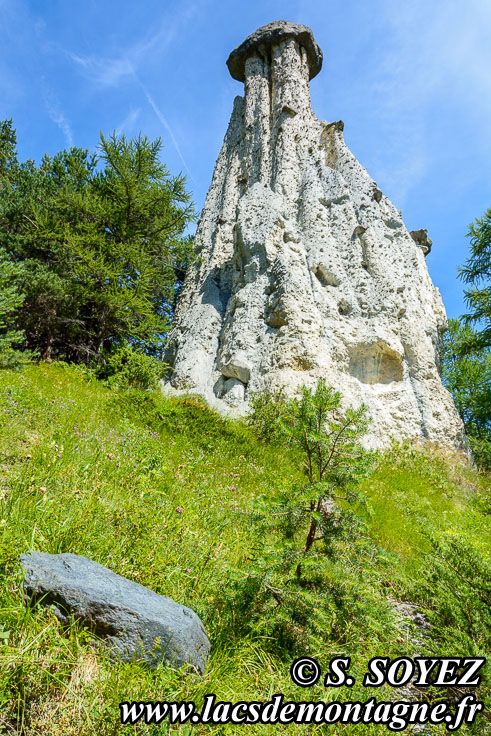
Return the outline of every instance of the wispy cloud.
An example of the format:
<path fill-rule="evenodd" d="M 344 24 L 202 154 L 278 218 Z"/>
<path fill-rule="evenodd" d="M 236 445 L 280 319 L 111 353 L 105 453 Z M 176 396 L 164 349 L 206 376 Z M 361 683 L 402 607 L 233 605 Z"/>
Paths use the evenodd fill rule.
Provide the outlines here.
<path fill-rule="evenodd" d="M 139 117 L 141 112 L 141 108 L 132 108 L 125 117 L 116 128 L 116 133 L 118 136 L 124 134 L 130 134 L 133 130 L 136 122 Z"/>
<path fill-rule="evenodd" d="M 383 0 L 378 11 L 384 17 L 385 34 L 384 45 L 372 59 L 372 81 L 369 91 L 381 130 L 383 143 L 380 153 L 380 169 L 377 175 L 384 179 L 394 198 L 401 204 L 441 154 L 441 150 L 429 148 L 427 142 L 432 139 L 433 118 L 442 126 L 441 111 L 446 109 L 451 116 L 463 105 L 467 105 L 481 121 L 491 121 L 491 49 L 488 30 L 491 24 L 491 4 L 486 0 L 469 0 L 465 9 L 459 0 L 430 3 L 425 0 L 416 0 L 403 4 Z M 400 164 L 394 170 L 394 161 Z"/>
<path fill-rule="evenodd" d="M 194 183 L 194 179 L 186 163 L 178 143 L 170 126 L 162 112 L 151 95 L 143 84 L 139 82 L 142 90 L 147 100 L 161 124 L 164 126 L 168 133 L 174 147 L 184 167 L 188 173 L 190 178 Z"/>
<path fill-rule="evenodd" d="M 101 83 L 114 85 L 124 76 L 129 77 L 138 84 L 151 108 L 162 125 L 166 130 L 173 145 L 182 163 L 190 178 L 194 181 L 173 131 L 162 111 L 146 87 L 139 78 L 133 65 L 129 59 L 120 59 L 117 64 L 109 65 L 101 74 L 98 78 Z M 140 109 L 131 111 L 118 128 L 117 132 L 121 133 L 132 125 L 136 120 L 140 112 Z M 85 64 L 85 61 L 79 59 L 79 63 Z"/>
<path fill-rule="evenodd" d="M 486 0 L 469 0 L 465 9 L 459 0 L 445 0 L 444 4 L 440 2 L 430 3 L 425 0 L 417 0 L 395 7 L 393 3 L 385 1 L 384 6 L 388 24 L 392 31 L 384 64 L 386 77 L 399 80 L 400 97 L 410 98 L 413 102 L 424 103 L 437 91 L 444 86 L 447 92 L 457 85 L 460 92 L 464 91 L 472 97 L 476 91 L 487 93 L 491 92 L 491 79 L 488 68 L 483 62 L 486 58 L 491 62 L 491 48 L 489 44 L 489 29 L 491 22 L 491 4 Z M 491 106 L 488 93 L 487 106 Z"/>
<path fill-rule="evenodd" d="M 42 91 L 45 108 L 50 118 L 60 129 L 65 137 L 66 144 L 69 148 L 73 146 L 73 136 L 70 124 L 61 107 L 59 101 L 51 87 L 50 89 L 44 79 L 42 81 Z"/>
<path fill-rule="evenodd" d="M 84 56 L 71 52 L 67 52 L 70 59 L 79 66 L 88 77 L 98 86 L 117 86 L 134 75 L 134 70 L 138 70 L 141 65 L 149 55 L 157 50 L 160 54 L 169 47 L 183 25 L 187 23 L 195 13 L 197 6 L 194 2 L 188 2 L 172 13 L 168 12 L 161 19 L 157 30 L 152 30 L 143 37 L 125 48 L 119 53 L 114 56 L 89 55 Z"/>
<path fill-rule="evenodd" d="M 141 89 L 147 101 L 158 119 L 168 133 L 170 139 L 182 163 L 190 178 L 194 181 L 193 177 L 187 165 L 177 140 L 172 129 L 158 105 L 146 87 L 139 78 L 134 67 L 129 60 L 122 60 L 121 68 L 124 68 L 124 73 L 132 78 L 138 85 Z M 139 114 L 139 110 L 133 112 L 123 121 L 123 125 L 130 122 L 132 116 L 134 121 Z"/>
<path fill-rule="evenodd" d="M 195 14 L 197 7 L 195 2 L 191 1 L 179 6 L 177 10 L 165 14 L 161 19 L 157 31 L 153 30 L 137 41 L 123 49 L 113 57 L 94 55 L 82 56 L 72 52 L 66 52 L 69 57 L 90 80 L 97 88 L 117 87 L 124 83 L 136 82 L 142 91 L 146 100 L 161 124 L 166 130 L 174 148 L 190 178 L 194 180 L 185 160 L 178 142 L 169 123 L 155 100 L 138 76 L 139 70 L 151 55 L 157 53 L 162 54 L 172 43 L 182 28 Z M 118 133 L 130 128 L 138 118 L 139 110 L 132 110 L 118 128 Z"/>
<path fill-rule="evenodd" d="M 82 57 L 68 51 L 68 54 L 72 61 L 80 66 L 97 86 L 106 87 L 114 87 L 119 85 L 123 80 L 134 77 L 133 65 L 128 58 L 122 57 L 112 59 L 98 56 L 92 56 Z"/>

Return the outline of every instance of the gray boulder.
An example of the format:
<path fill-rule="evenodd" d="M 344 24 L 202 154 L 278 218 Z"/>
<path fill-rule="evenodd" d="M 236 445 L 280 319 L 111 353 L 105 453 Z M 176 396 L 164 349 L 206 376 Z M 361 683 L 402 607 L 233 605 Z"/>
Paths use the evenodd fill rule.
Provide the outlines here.
<path fill-rule="evenodd" d="M 202 622 L 195 612 L 171 599 L 117 574 L 105 567 L 84 557 L 69 553 L 51 554 L 34 552 L 21 555 L 20 560 L 25 575 L 24 590 L 33 601 L 41 598 L 44 605 L 54 604 L 54 613 L 62 622 L 67 622 L 70 614 L 83 621 L 97 635 L 106 640 L 114 657 L 124 661 L 143 660 L 153 668 L 163 659 L 178 668 L 189 663 L 195 671 L 203 675 L 210 647 L 210 643 Z"/>

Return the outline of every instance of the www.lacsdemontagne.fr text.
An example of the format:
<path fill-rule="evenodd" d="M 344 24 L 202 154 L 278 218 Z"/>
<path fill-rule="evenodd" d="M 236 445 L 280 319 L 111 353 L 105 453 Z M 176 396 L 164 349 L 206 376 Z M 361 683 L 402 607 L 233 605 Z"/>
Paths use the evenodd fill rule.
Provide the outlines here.
<path fill-rule="evenodd" d="M 444 723 L 449 731 L 456 731 L 464 723 L 472 723 L 485 706 L 472 695 L 467 695 L 451 706 L 447 701 L 431 704 L 424 702 L 388 701 L 378 701 L 373 697 L 366 701 L 329 702 L 319 701 L 285 702 L 283 694 L 276 694 L 267 702 L 254 701 L 233 703 L 226 701 L 216 701 L 215 694 L 207 694 L 204 699 L 204 705 L 200 711 L 192 701 L 124 702 L 120 704 L 122 724 L 134 724 L 140 721 L 150 724 L 157 724 L 167 720 L 172 724 L 232 724 L 242 725 L 262 723 L 267 724 L 327 724 L 344 723 L 384 725 L 389 731 L 403 731 L 411 724 L 435 724 Z"/>

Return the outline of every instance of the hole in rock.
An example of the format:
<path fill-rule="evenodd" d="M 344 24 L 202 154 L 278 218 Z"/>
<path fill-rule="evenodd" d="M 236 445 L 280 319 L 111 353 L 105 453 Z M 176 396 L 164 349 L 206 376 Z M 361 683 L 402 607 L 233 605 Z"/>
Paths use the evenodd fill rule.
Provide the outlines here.
<path fill-rule="evenodd" d="M 372 384 L 387 384 L 396 381 L 402 381 L 403 377 L 403 364 L 401 356 L 382 342 L 366 343 L 351 347 L 349 351 L 350 355 L 349 373 L 363 383 Z"/>
<path fill-rule="evenodd" d="M 351 306 L 347 300 L 343 299 L 341 299 L 338 304 L 338 310 L 341 315 L 346 315 L 350 314 L 351 310 Z"/>

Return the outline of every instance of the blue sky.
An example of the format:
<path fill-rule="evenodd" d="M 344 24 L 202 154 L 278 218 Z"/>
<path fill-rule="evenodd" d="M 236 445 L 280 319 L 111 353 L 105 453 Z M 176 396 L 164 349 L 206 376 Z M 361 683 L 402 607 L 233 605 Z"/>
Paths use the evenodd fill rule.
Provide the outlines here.
<path fill-rule="evenodd" d="M 94 149 L 101 131 L 164 138 L 163 157 L 172 173 L 185 172 L 198 210 L 202 207 L 235 97 L 243 87 L 229 76 L 225 63 L 228 53 L 257 27 L 280 18 L 310 25 L 324 53 L 324 68 L 311 84 L 313 109 L 321 120 L 345 120 L 345 140 L 382 189 L 402 211 L 408 229 L 427 228 L 434 245 L 427 262 L 434 282 L 440 288 L 449 316 L 458 316 L 464 309 L 461 283 L 456 280 L 457 266 L 467 258 L 467 225 L 491 206 L 491 1 L 483 0 L 379 0 L 375 3 L 364 0 L 259 0 L 219 2 L 215 0 L 84 0 L 0 0 L 0 119 L 13 117 L 18 135 L 20 157 L 39 160 L 44 152 L 53 153 L 71 145 Z"/>

